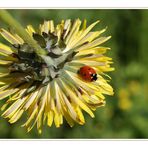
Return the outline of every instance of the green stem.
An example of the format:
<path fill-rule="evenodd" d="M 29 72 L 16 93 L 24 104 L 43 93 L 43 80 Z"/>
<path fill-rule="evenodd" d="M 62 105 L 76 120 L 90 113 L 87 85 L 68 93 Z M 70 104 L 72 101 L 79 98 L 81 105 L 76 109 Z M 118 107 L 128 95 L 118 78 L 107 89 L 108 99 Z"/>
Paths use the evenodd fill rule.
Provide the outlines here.
<path fill-rule="evenodd" d="M 14 19 L 6 10 L 2 10 L 1 8 L 0 13 L 0 19 L 4 21 L 6 23 L 11 27 L 14 28 L 15 32 L 27 43 L 34 49 L 35 49 L 35 51 L 39 56 L 47 54 L 45 52 L 37 43 L 25 30 L 21 25 L 21 24 Z"/>

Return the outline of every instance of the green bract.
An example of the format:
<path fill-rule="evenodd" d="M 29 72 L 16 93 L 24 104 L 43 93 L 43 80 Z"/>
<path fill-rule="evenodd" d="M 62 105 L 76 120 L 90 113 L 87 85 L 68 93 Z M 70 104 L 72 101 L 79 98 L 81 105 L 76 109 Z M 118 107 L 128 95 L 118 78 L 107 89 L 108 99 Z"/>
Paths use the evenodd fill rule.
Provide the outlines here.
<path fill-rule="evenodd" d="M 58 40 L 58 37 L 52 33 L 47 33 L 43 32 L 42 35 L 35 33 L 33 33 L 33 37 L 42 48 L 43 49 L 45 50 L 46 55 L 42 55 L 38 56 L 35 52 L 33 48 L 30 47 L 27 43 L 19 44 L 14 44 L 13 46 L 16 53 L 13 53 L 13 57 L 17 58 L 17 62 L 15 62 L 9 67 L 11 71 L 11 73 L 25 73 L 26 75 L 22 81 L 35 81 L 34 85 L 38 85 L 39 83 L 43 85 L 45 85 L 54 79 L 54 78 L 59 76 L 60 75 L 60 71 L 64 66 L 66 63 L 71 61 L 76 54 L 78 52 L 71 51 L 73 52 L 67 52 L 65 53 L 61 52 L 65 49 L 66 45 L 63 39 Z"/>

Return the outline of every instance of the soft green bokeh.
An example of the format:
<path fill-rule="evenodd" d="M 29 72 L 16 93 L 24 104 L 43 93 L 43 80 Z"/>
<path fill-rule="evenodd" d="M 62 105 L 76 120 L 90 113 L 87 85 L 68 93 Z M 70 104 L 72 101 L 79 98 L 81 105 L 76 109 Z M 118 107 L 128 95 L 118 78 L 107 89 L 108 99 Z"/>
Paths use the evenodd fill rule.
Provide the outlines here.
<path fill-rule="evenodd" d="M 25 129 L 19 126 L 24 122 L 25 118 L 23 118 L 16 123 L 11 125 L 4 119 L 0 117 L 0 138 L 148 138 L 148 106 L 147 108 L 148 100 L 148 81 L 147 77 L 148 73 L 147 67 L 148 53 L 148 10 L 80 10 L 74 9 L 76 10 L 8 10 L 24 27 L 28 24 L 32 24 L 36 28 L 45 20 L 53 19 L 57 23 L 64 19 L 74 19 L 78 18 L 82 19 L 87 19 L 88 25 L 97 20 L 102 20 L 95 29 L 101 29 L 108 26 L 108 30 L 103 34 L 112 36 L 111 40 L 104 45 L 111 47 L 113 49 L 106 55 L 112 56 L 114 63 L 115 71 L 110 73 L 112 79 L 111 83 L 114 88 L 115 95 L 111 97 L 106 96 L 106 107 L 98 108 L 95 114 L 95 118 L 93 119 L 86 114 L 85 115 L 86 123 L 84 126 L 76 125 L 72 128 L 69 127 L 66 122 L 59 128 L 52 127 L 52 128 L 45 126 L 41 135 L 38 134 L 35 127 L 30 133 L 27 133 Z M 0 27 L 4 27 L 6 28 L 9 27 L 2 22 L 0 23 Z M 5 42 L 1 36 L 0 38 L 1 41 Z"/>

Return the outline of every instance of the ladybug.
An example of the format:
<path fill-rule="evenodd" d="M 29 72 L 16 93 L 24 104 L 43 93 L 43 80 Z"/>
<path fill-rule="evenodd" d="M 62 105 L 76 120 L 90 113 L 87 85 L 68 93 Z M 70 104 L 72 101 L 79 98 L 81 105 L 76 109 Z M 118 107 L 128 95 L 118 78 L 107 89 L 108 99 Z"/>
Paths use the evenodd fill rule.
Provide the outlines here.
<path fill-rule="evenodd" d="M 96 72 L 92 67 L 88 66 L 85 66 L 81 67 L 78 71 L 78 73 L 82 79 L 89 82 L 94 81 L 98 80 L 97 79 L 97 73 Z"/>

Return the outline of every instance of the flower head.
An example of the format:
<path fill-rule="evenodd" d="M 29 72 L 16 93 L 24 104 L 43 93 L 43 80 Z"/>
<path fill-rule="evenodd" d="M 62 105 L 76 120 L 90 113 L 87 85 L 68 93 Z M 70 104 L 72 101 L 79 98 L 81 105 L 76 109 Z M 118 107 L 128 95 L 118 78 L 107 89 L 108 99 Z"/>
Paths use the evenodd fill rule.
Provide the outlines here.
<path fill-rule="evenodd" d="M 98 107 L 105 105 L 105 99 L 104 94 L 109 95 L 113 95 L 113 90 L 104 77 L 109 75 L 103 73 L 114 70 L 110 66 L 112 59 L 103 54 L 110 48 L 101 46 L 100 45 L 110 39 L 110 37 L 99 37 L 106 29 L 106 28 L 99 31 L 91 31 L 93 28 L 99 21 L 95 22 L 86 28 L 86 21 L 82 22 L 78 19 L 73 22 L 70 20 L 63 21 L 55 27 L 53 21 L 46 21 L 41 25 L 37 31 L 30 25 L 25 28 L 29 35 L 33 37 L 35 40 L 45 52 L 44 54 L 37 54 L 34 49 L 27 44 L 21 37 L 14 33 L 10 33 L 4 29 L 0 30 L 1 35 L 11 44 L 8 46 L 0 43 L 0 100 L 5 99 L 6 103 L 0 108 L 4 111 L 2 115 L 4 118 L 8 118 L 10 123 L 13 123 L 20 119 L 24 112 L 27 112 L 28 117 L 26 122 L 22 125 L 27 127 L 28 132 L 36 125 L 39 132 L 41 132 L 42 125 L 46 123 L 50 127 L 54 122 L 56 127 L 60 127 L 63 122 L 63 116 L 72 128 L 74 121 L 82 125 L 86 122 L 85 121 L 82 111 L 86 111 L 91 117 L 94 117 L 93 111 Z M 81 67 L 88 65 L 96 72 L 95 77 L 95 81 L 85 81 L 78 73 Z"/>

